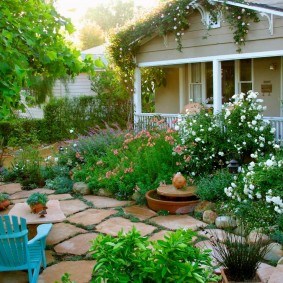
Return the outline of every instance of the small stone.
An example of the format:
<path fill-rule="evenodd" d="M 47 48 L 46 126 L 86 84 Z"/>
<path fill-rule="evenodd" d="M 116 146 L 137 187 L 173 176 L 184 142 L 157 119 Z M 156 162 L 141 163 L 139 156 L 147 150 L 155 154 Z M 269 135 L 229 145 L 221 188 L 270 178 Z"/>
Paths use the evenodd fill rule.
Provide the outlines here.
<path fill-rule="evenodd" d="M 206 210 L 205 212 L 204 210 L 203 217 L 203 221 L 208 224 L 214 224 L 217 217 L 217 213 L 211 210 Z"/>
<path fill-rule="evenodd" d="M 194 211 L 196 212 L 200 212 L 201 213 L 205 211 L 206 210 L 212 210 L 214 207 L 215 206 L 214 203 L 207 201 L 202 201 L 195 207 Z"/>
<path fill-rule="evenodd" d="M 281 257 L 278 262 L 278 264 L 283 265 L 283 257 Z"/>
<path fill-rule="evenodd" d="M 215 223 L 218 229 L 219 228 L 233 228 L 237 226 L 235 219 L 229 216 L 220 216 L 216 218 Z"/>
<path fill-rule="evenodd" d="M 73 192 L 83 195 L 87 195 L 91 194 L 90 189 L 89 189 L 87 184 L 83 182 L 76 182 L 75 184 L 74 182 L 73 188 Z"/>
<path fill-rule="evenodd" d="M 282 245 L 281 245 L 278 243 L 271 243 L 268 248 L 270 248 L 269 252 L 265 255 L 264 259 L 267 260 L 273 261 L 277 261 L 283 257 L 283 254 Z"/>
<path fill-rule="evenodd" d="M 269 241 L 270 238 L 266 235 L 255 230 L 253 231 L 251 231 L 248 237 L 248 242 L 253 243 L 257 242 L 258 240 L 265 241 Z"/>
<path fill-rule="evenodd" d="M 235 234 L 241 236 L 245 236 L 246 234 L 246 232 L 243 226 L 244 225 L 241 225 L 237 227 L 233 230 L 234 235 Z"/>
<path fill-rule="evenodd" d="M 102 188 L 100 189 L 99 190 L 97 194 L 99 196 L 101 196 L 110 197 L 114 195 L 110 192 L 109 192 L 106 190 Z"/>

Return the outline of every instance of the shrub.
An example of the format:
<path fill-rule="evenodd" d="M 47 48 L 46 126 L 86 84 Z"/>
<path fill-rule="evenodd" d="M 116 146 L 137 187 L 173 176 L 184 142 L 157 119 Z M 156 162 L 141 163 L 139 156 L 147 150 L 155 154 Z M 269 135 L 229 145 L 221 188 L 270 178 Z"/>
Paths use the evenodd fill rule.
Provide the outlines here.
<path fill-rule="evenodd" d="M 74 176 L 75 180 L 88 182 L 91 189 L 95 191 L 101 188 L 106 189 L 117 197 L 123 199 L 129 198 L 133 193 L 135 188 L 138 187 L 143 195 L 150 189 L 158 187 L 160 182 L 164 182 L 171 183 L 173 174 L 180 171 L 180 167 L 179 156 L 172 156 L 173 145 L 178 141 L 178 135 L 173 129 L 156 129 L 146 131 L 144 130 L 136 134 L 132 133 L 127 133 L 124 137 L 123 145 L 114 144 L 106 150 L 105 154 L 95 156 L 79 169 L 75 171 Z"/>
<path fill-rule="evenodd" d="M 216 171 L 216 173 L 212 175 L 206 175 L 200 178 L 197 183 L 197 188 L 196 193 L 198 197 L 202 200 L 212 201 L 213 202 L 227 200 L 227 196 L 224 191 L 224 187 L 225 189 L 232 181 L 234 176 L 228 172 L 229 171 L 224 169 L 222 170 Z"/>
<path fill-rule="evenodd" d="M 165 236 L 165 240 L 159 240 L 155 242 L 150 242 L 147 237 L 141 237 L 140 233 L 134 228 L 125 235 L 121 230 L 116 238 L 108 235 L 98 235 L 92 243 L 91 249 L 93 257 L 97 261 L 93 270 L 94 282 L 151 282 L 163 283 L 176 282 L 216 282 L 218 278 L 214 275 L 208 250 L 202 251 L 192 245 L 192 237 L 197 234 L 189 230 L 180 230 L 170 233 Z"/>
<path fill-rule="evenodd" d="M 204 111 L 194 116 L 187 116 L 184 120 L 179 122 L 182 145 L 181 143 L 182 150 L 180 154 L 191 160 L 186 165 L 188 172 L 193 172 L 197 174 L 211 173 L 218 168 L 228 164 L 230 159 L 237 159 L 240 163 L 244 164 L 248 162 L 252 159 L 257 159 L 264 154 L 272 152 L 276 146 L 274 143 L 274 129 L 262 119 L 262 114 L 264 107 L 259 104 L 263 101 L 257 98 L 257 93 L 250 92 L 246 95 L 242 93 L 238 95 L 233 96 L 234 102 L 228 104 L 221 114 L 215 116 Z"/>
<path fill-rule="evenodd" d="M 29 196 L 27 200 L 27 204 L 31 206 L 39 203 L 43 205 L 47 205 L 46 204 L 48 201 L 48 196 L 45 194 L 41 194 L 43 193 L 36 192 Z"/>
<path fill-rule="evenodd" d="M 46 182 L 45 187 L 55 190 L 57 194 L 70 193 L 72 190 L 73 185 L 73 181 L 68 177 L 64 176 L 58 176 L 53 179 L 47 179 Z"/>

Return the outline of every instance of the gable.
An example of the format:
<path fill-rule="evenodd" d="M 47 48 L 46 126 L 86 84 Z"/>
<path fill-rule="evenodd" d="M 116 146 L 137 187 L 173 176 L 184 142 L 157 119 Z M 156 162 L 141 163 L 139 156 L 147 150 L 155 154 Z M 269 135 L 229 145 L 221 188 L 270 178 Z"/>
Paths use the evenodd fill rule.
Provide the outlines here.
<path fill-rule="evenodd" d="M 175 39 L 175 35 L 172 33 L 164 37 L 157 36 L 147 42 L 141 46 L 136 56 L 138 64 L 142 64 L 148 62 L 152 62 L 174 60 L 178 60 L 186 58 L 194 59 L 195 58 L 235 54 L 238 46 L 234 44 L 233 33 L 226 21 L 222 19 L 220 28 L 218 28 L 207 30 L 207 28 L 202 22 L 202 16 L 197 10 L 189 18 L 190 27 L 184 33 L 182 40 L 182 53 L 177 50 L 177 43 Z M 262 17 L 260 15 L 260 22 L 256 23 L 251 23 L 249 32 L 247 36 L 246 43 L 242 48 L 242 53 L 248 53 L 270 51 L 282 50 L 283 42 L 283 18 L 278 16 L 274 16 L 273 27 L 273 34 L 272 36 L 269 29 L 270 23 L 266 16 Z"/>

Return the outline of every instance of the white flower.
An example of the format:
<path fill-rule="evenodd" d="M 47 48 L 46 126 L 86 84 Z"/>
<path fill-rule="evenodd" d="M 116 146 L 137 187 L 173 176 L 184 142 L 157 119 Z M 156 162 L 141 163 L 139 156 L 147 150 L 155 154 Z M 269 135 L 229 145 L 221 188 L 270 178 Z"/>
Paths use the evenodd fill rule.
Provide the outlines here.
<path fill-rule="evenodd" d="M 72 129 L 68 132 L 73 133 L 75 131 Z"/>
<path fill-rule="evenodd" d="M 180 127 L 177 125 L 175 125 L 175 130 L 178 131 L 179 131 Z"/>
<path fill-rule="evenodd" d="M 276 128 L 272 128 L 270 131 L 270 133 L 275 133 L 276 132 Z"/>
<path fill-rule="evenodd" d="M 265 164 L 268 168 L 269 167 L 273 166 L 273 161 L 269 159 L 265 162 Z"/>
<path fill-rule="evenodd" d="M 218 155 L 223 156 L 224 156 L 224 153 L 222 152 L 218 152 Z"/>
<path fill-rule="evenodd" d="M 250 123 L 252 123 L 252 125 L 256 125 L 258 123 L 254 120 Z"/>
<path fill-rule="evenodd" d="M 197 142 L 201 141 L 201 140 L 198 136 L 195 140 L 195 142 Z"/>
<path fill-rule="evenodd" d="M 56 163 L 58 162 L 59 158 L 57 157 L 55 157 L 54 160 Z"/>
<path fill-rule="evenodd" d="M 75 143 L 74 142 L 73 147 L 77 147 L 77 144 Z"/>

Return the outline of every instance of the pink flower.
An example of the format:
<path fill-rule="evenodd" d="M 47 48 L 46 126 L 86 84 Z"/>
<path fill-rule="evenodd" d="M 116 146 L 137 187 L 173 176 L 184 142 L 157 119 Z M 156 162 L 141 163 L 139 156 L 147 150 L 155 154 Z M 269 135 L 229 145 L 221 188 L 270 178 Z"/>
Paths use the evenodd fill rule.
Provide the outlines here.
<path fill-rule="evenodd" d="M 116 149 L 112 150 L 114 155 L 118 155 L 118 151 L 119 150 Z"/>
<path fill-rule="evenodd" d="M 104 165 L 104 162 L 101 160 L 100 160 L 96 162 L 96 165 Z"/>

